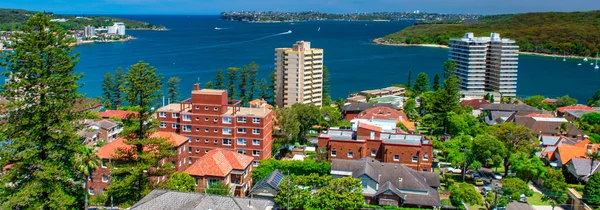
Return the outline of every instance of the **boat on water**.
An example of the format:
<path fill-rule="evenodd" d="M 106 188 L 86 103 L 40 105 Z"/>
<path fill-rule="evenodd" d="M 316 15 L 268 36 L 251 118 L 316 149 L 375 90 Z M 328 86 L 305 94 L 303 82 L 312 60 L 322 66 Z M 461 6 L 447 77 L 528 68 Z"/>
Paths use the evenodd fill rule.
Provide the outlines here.
<path fill-rule="evenodd" d="M 588 62 L 588 58 L 586 56 L 583 60 L 584 62 Z"/>
<path fill-rule="evenodd" d="M 292 32 L 292 30 L 288 30 L 287 32 L 280 33 L 283 34 L 291 34 Z"/>
<path fill-rule="evenodd" d="M 319 27 L 318 30 L 319 32 L 321 29 L 321 27 Z"/>
<path fill-rule="evenodd" d="M 215 27 L 215 30 L 221 30 L 221 28 L 217 27 Z"/>
<path fill-rule="evenodd" d="M 580 66 L 583 64 L 579 63 L 576 65 Z"/>
<path fill-rule="evenodd" d="M 595 69 L 597 70 L 600 69 L 600 66 L 598 64 L 598 52 L 597 54 L 595 64 L 594 70 Z"/>
<path fill-rule="evenodd" d="M 566 53 L 564 53 L 563 60 L 563 62 L 566 61 Z"/>

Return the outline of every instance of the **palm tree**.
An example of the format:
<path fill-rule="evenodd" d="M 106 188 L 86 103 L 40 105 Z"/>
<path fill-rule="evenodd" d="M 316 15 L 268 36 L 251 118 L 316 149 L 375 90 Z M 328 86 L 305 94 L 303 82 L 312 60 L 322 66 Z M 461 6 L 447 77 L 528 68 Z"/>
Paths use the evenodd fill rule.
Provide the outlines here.
<path fill-rule="evenodd" d="M 87 146 L 83 145 L 78 148 L 76 156 L 75 155 L 76 161 L 76 168 L 84 178 L 84 189 L 86 190 L 85 195 L 85 210 L 89 209 L 88 208 L 88 201 L 87 182 L 90 176 L 98 167 L 101 160 L 99 158 L 95 153 L 93 149 Z"/>
<path fill-rule="evenodd" d="M 596 151 L 589 153 L 586 155 L 590 160 L 591 158 L 590 172 L 588 176 L 591 176 L 594 170 L 593 165 L 594 167 L 594 163 L 596 160 L 600 160 L 600 151 L 599 153 L 597 149 Z"/>

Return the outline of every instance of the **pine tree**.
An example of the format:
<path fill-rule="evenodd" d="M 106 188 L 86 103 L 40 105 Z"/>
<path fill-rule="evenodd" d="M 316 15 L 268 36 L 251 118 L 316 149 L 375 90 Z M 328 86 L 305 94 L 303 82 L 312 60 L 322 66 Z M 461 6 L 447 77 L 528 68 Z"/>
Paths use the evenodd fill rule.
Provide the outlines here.
<path fill-rule="evenodd" d="M 122 90 L 124 82 L 124 71 L 123 69 L 119 67 L 116 71 L 114 77 L 112 96 L 112 102 L 111 102 L 114 107 L 117 108 L 121 106 L 123 101 L 123 97 Z"/>
<path fill-rule="evenodd" d="M 232 100 L 236 98 L 236 89 L 237 73 L 239 70 L 240 69 L 235 67 L 231 67 L 227 69 L 228 80 L 227 87 L 227 88 L 229 92 L 229 100 Z"/>
<path fill-rule="evenodd" d="M 451 75 L 455 75 L 457 70 L 458 70 L 458 67 L 456 62 L 451 60 L 447 60 L 443 65 L 444 73 L 444 78 L 448 79 Z"/>
<path fill-rule="evenodd" d="M 433 90 L 435 91 L 439 90 L 440 86 L 440 78 L 438 74 L 436 74 L 434 75 L 433 86 Z"/>
<path fill-rule="evenodd" d="M 250 95 L 248 91 L 248 82 L 250 75 L 250 71 L 248 66 L 243 66 L 240 73 L 240 80 L 238 84 L 238 86 L 240 93 L 240 97 L 242 104 L 243 105 L 244 105 L 250 100 L 252 100 L 247 97 L 251 97 L 248 95 Z"/>
<path fill-rule="evenodd" d="M 249 96 L 248 100 L 250 100 L 254 99 L 254 97 L 259 88 L 259 83 L 256 77 L 258 76 L 258 70 L 259 66 L 254 62 L 252 62 L 248 65 L 250 77 L 249 79 L 250 87 Z"/>
<path fill-rule="evenodd" d="M 270 98 L 269 91 L 268 83 L 266 79 L 262 78 L 259 86 L 259 90 L 260 90 L 258 98 L 261 99 L 266 100 Z"/>
<path fill-rule="evenodd" d="M 426 73 L 422 72 L 418 74 L 418 75 L 413 88 L 412 89 L 416 94 L 420 94 L 424 92 L 426 92 L 430 90 L 430 86 L 428 76 Z"/>
<path fill-rule="evenodd" d="M 408 71 L 408 76 L 407 80 L 406 87 L 408 90 L 411 90 L 412 86 L 412 69 L 409 68 Z"/>
<path fill-rule="evenodd" d="M 275 94 L 276 88 L 276 70 L 274 70 L 268 75 L 269 81 L 268 91 L 270 96 L 267 101 L 271 104 L 275 104 L 276 96 L 276 92 Z"/>
<path fill-rule="evenodd" d="M 332 102 L 330 94 L 330 81 L 329 83 L 330 78 L 330 74 L 328 69 L 325 65 L 323 68 L 323 89 L 322 94 L 323 98 L 322 100 L 323 106 L 330 106 Z"/>
<path fill-rule="evenodd" d="M 181 79 L 177 77 L 172 77 L 168 79 L 167 84 L 167 97 L 169 97 L 171 101 L 175 103 L 179 101 L 179 99 L 180 83 Z"/>
<path fill-rule="evenodd" d="M 208 89 L 213 89 L 214 88 L 213 81 L 207 81 L 205 84 L 205 88 Z"/>
<path fill-rule="evenodd" d="M 111 72 L 107 72 L 104 76 L 101 84 L 101 88 L 103 92 L 103 101 L 107 102 L 105 101 L 111 102 L 108 104 L 113 104 L 113 90 L 115 89 L 114 84 L 114 77 Z M 112 109 L 112 105 L 111 107 L 104 107 L 107 109 Z"/>
<path fill-rule="evenodd" d="M 84 205 L 82 183 L 86 181 L 78 174 L 74 156 L 78 154 L 77 149 L 81 143 L 76 131 L 78 121 L 83 117 L 73 106 L 81 96 L 78 92 L 78 81 L 82 76 L 74 71 L 78 60 L 78 53 L 73 53 L 73 39 L 67 37 L 67 33 L 42 13 L 38 13 L 29 19 L 22 29 L 22 33 L 13 33 L 13 38 L 8 47 L 14 49 L 13 53 L 2 54 L 1 65 L 6 70 L 2 74 L 9 78 L 9 82 L 3 85 L 0 93 L 7 101 L 5 106 L 6 122 L 0 126 L 0 137 L 3 141 L 0 147 L 0 166 L 13 164 L 11 168 L 0 175 L 0 209 L 80 209 Z"/>
<path fill-rule="evenodd" d="M 220 70 L 217 70 L 215 78 L 214 87 L 216 89 L 222 90 L 226 88 L 225 86 L 224 79 L 225 81 L 223 70 L 219 69 Z"/>

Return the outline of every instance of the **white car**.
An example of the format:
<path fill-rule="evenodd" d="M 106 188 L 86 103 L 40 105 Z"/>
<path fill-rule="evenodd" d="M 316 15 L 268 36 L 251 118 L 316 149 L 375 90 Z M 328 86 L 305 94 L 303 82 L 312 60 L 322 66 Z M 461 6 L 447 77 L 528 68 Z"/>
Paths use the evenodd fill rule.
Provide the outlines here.
<path fill-rule="evenodd" d="M 446 169 L 447 172 L 455 173 L 459 174 L 457 173 L 462 173 L 462 170 L 460 168 L 448 167 Z"/>
<path fill-rule="evenodd" d="M 500 173 L 496 172 L 495 172 L 492 174 L 493 178 L 493 179 L 500 180 L 502 179 L 502 175 Z"/>

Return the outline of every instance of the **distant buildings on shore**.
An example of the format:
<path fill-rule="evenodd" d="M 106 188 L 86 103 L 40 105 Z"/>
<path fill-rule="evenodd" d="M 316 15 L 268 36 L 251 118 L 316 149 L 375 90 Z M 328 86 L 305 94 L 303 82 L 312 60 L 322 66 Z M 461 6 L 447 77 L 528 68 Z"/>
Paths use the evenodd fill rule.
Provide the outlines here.
<path fill-rule="evenodd" d="M 84 27 L 84 32 L 83 36 L 87 38 L 88 37 L 95 37 L 96 35 L 96 28 L 93 26 L 87 25 L 89 26 Z"/>
<path fill-rule="evenodd" d="M 323 90 L 323 49 L 311 48 L 310 42 L 303 41 L 299 41 L 290 48 L 275 48 L 275 65 L 276 69 L 275 86 L 276 105 L 279 107 L 289 107 L 295 103 L 310 104 L 318 106 L 322 106 Z"/>
<path fill-rule="evenodd" d="M 515 44 L 514 40 L 503 38 L 497 33 L 491 33 L 490 37 L 474 37 L 474 33 L 466 33 L 463 38 L 454 38 L 450 39 L 449 48 L 449 59 L 454 61 L 458 64 L 457 74 L 460 80 L 462 89 L 471 92 L 481 92 L 492 91 L 499 92 L 504 97 L 516 97 L 517 85 L 518 61 L 518 50 L 519 46 Z"/>
<path fill-rule="evenodd" d="M 108 34 L 112 34 L 121 35 L 121 36 L 126 34 L 125 24 L 121 22 L 117 22 L 112 25 L 114 26 L 108 26 L 107 28 L 107 32 Z"/>

